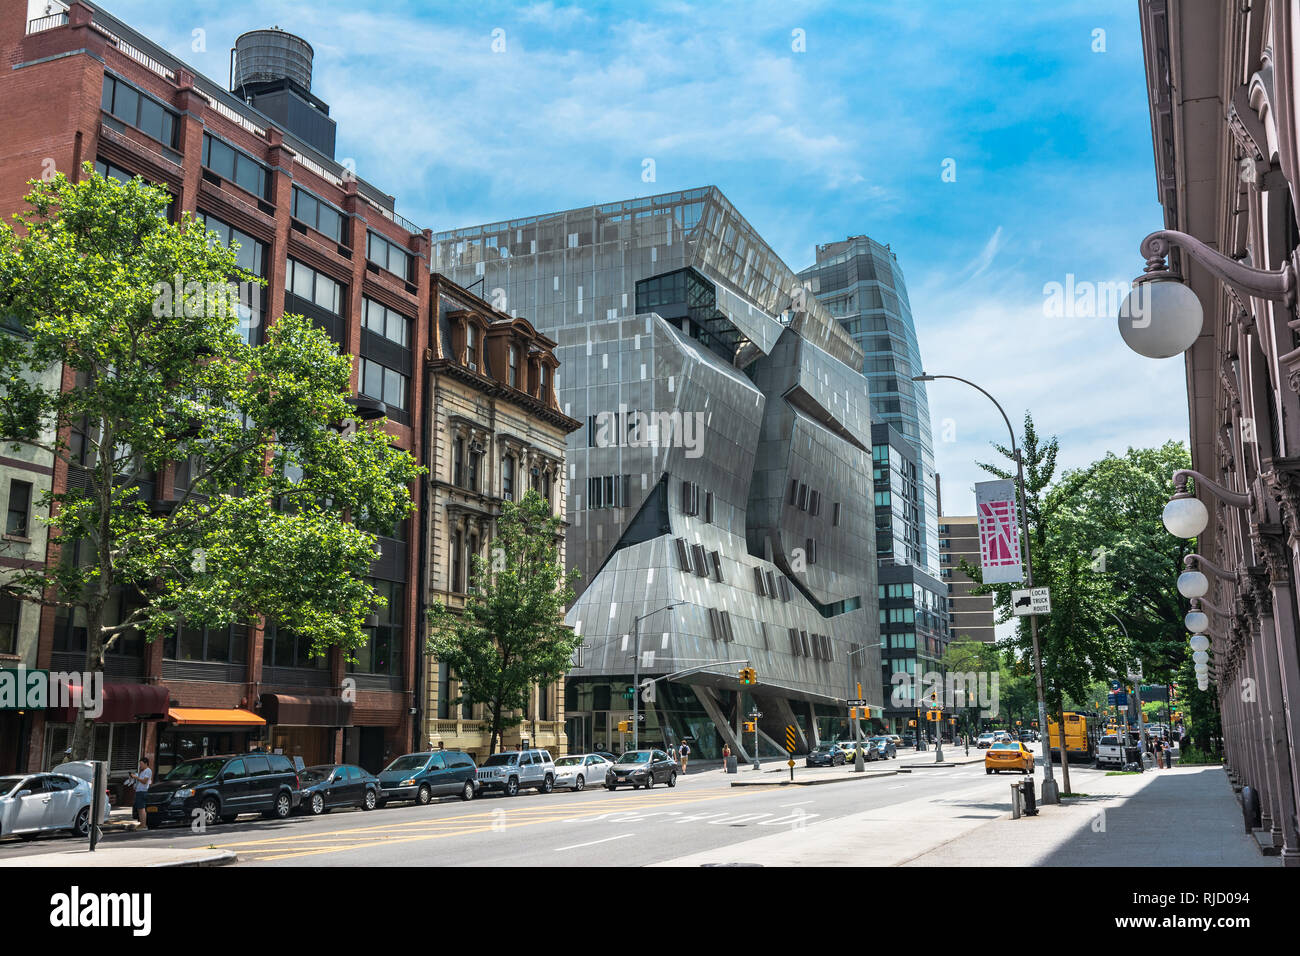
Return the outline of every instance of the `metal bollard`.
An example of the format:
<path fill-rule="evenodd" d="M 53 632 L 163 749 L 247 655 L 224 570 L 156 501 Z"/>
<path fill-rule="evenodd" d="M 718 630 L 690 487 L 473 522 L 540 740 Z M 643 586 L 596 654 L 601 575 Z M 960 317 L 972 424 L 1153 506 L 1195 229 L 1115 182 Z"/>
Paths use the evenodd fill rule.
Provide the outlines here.
<path fill-rule="evenodd" d="M 1012 802 L 1012 819 L 1019 819 L 1021 816 L 1021 792 L 1019 784 L 1011 784 Z"/>

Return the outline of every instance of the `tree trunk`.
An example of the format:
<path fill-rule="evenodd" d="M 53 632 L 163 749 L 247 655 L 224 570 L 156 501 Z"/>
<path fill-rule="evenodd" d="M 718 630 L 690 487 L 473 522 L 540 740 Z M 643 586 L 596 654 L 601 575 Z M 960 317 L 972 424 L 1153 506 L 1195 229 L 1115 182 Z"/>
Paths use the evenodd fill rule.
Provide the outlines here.
<path fill-rule="evenodd" d="M 95 601 L 86 608 L 87 620 L 87 650 L 81 679 L 83 694 L 78 697 L 76 715 L 74 720 L 69 759 L 77 761 L 93 759 L 93 731 L 94 721 L 86 712 L 84 706 L 84 692 L 89 675 L 93 673 L 103 674 L 105 649 L 102 631 L 104 611 L 103 601 Z"/>
<path fill-rule="evenodd" d="M 1062 792 L 1067 794 L 1072 792 L 1070 784 L 1069 773 L 1068 756 L 1066 746 L 1066 742 L 1064 722 L 1064 714 L 1063 712 L 1058 715 L 1058 734 L 1060 742 L 1063 789 Z"/>
<path fill-rule="evenodd" d="M 501 729 L 501 706 L 499 701 L 493 704 L 491 733 L 490 742 L 490 756 L 498 751 L 496 749 L 499 738 L 502 736 Z"/>

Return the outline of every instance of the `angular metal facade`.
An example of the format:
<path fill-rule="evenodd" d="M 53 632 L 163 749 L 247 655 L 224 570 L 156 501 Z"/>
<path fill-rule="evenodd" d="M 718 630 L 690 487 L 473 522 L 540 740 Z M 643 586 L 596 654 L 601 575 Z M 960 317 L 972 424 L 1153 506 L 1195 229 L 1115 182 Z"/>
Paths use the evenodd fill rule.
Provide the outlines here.
<path fill-rule="evenodd" d="M 745 754 L 754 741 L 735 732 L 751 707 L 761 710 L 760 729 L 772 740 L 794 723 L 802 745 L 848 729 L 842 702 L 860 681 L 865 698 L 882 705 L 871 486 L 870 398 L 859 349 L 715 187 L 440 233 L 434 237 L 433 268 L 468 286 L 482 279 L 482 295 L 503 310 L 525 316 L 558 343 L 560 408 L 588 426 L 570 436 L 568 558 L 583 575 L 569 620 L 586 639 L 569 684 L 584 696 L 568 708 L 583 713 L 614 713 L 625 702 L 604 700 L 600 689 L 631 674 L 633 619 L 676 601 L 678 607 L 646 618 L 640 625 L 643 674 L 652 677 L 700 667 L 701 671 L 663 684 L 641 739 L 658 744 L 691 737 L 705 757 L 724 742 Z M 758 687 L 740 689 L 735 660 L 745 660 L 758 671 Z M 596 718 L 591 742 L 609 743 Z"/>

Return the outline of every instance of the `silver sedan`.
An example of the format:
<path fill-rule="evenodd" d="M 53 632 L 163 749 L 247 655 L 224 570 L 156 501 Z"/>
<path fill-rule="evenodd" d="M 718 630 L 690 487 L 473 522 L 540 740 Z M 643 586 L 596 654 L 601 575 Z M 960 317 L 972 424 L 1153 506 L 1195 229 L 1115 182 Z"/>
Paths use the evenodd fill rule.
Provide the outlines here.
<path fill-rule="evenodd" d="M 555 761 L 555 778 L 554 785 L 556 789 L 565 788 L 581 792 L 590 782 L 600 786 L 604 781 L 606 773 L 613 763 L 598 754 L 583 754 L 561 757 Z"/>

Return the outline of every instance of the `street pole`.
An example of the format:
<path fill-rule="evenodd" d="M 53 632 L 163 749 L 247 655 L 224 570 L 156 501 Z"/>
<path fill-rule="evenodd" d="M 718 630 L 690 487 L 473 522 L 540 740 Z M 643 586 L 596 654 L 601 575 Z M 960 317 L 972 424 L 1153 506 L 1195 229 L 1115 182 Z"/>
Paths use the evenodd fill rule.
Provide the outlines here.
<path fill-rule="evenodd" d="M 634 653 L 633 658 L 633 718 L 632 722 L 633 750 L 639 749 L 639 701 L 641 692 L 639 675 L 640 651 L 639 625 L 640 621 L 661 611 L 672 609 L 677 606 L 677 601 L 635 618 L 633 624 Z"/>
<path fill-rule="evenodd" d="M 1041 653 L 1038 634 L 1037 615 L 1030 613 L 1030 622 L 1038 710 L 1044 765 L 1044 776 L 1041 799 L 1042 804 L 1060 804 L 1059 790 L 1053 774 L 1051 755 L 1050 734 L 1046 733 L 1047 719 Z M 1027 499 L 1024 483 L 1023 461 L 1013 428 L 1005 411 L 993 396 L 975 383 L 960 377 L 948 375 L 923 375 L 913 376 L 913 381 L 930 381 L 938 379 L 951 379 L 967 384 L 984 394 L 997 408 L 1009 430 L 1012 451 L 1017 465 L 1017 488 L 1020 499 L 1020 521 L 1024 538 L 1024 566 L 1026 588 L 1033 589 L 1033 581 L 1031 544 L 1027 518 Z M 1063 749 L 1062 757 L 1063 761 L 1067 758 Z"/>

